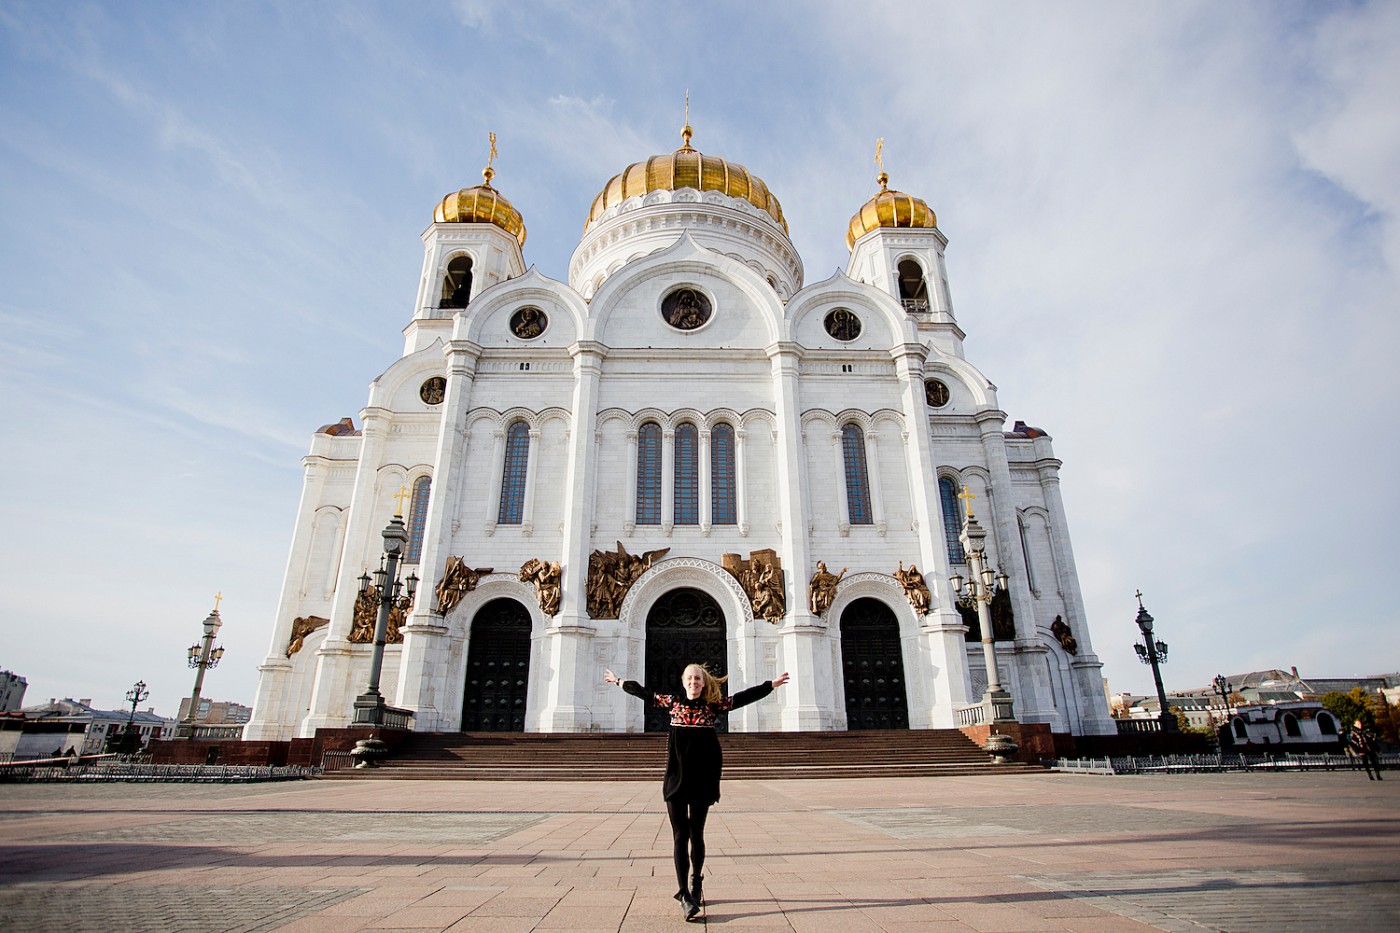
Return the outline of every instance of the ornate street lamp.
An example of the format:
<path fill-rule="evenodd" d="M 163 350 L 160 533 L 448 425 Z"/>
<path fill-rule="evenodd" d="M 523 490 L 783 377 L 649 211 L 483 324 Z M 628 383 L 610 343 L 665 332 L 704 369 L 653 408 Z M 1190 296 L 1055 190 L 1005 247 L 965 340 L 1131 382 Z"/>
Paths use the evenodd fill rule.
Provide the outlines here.
<path fill-rule="evenodd" d="M 413 601 L 419 579 L 412 571 L 404 582 L 398 579 L 399 563 L 409 536 L 402 517 L 403 500 L 410 495 L 402 486 L 397 495 L 398 509 L 382 533 L 384 544 L 384 552 L 379 569 L 375 571 L 373 586 L 367 572 L 360 577 L 360 595 L 364 596 L 377 589 L 379 607 L 374 633 L 374 643 L 369 679 L 365 690 L 354 702 L 354 724 L 383 726 L 387 707 L 379 688 L 388 623 L 392 610 L 405 586 L 408 600 Z"/>
<path fill-rule="evenodd" d="M 214 647 L 214 640 L 222 624 L 218 607 L 222 598 L 221 593 L 215 596 L 215 607 L 202 623 L 204 632 L 203 640 L 194 644 L 187 650 L 188 666 L 197 671 L 187 714 L 177 726 L 176 738 L 193 738 L 204 676 L 206 671 L 217 666 L 224 653 L 223 647 Z"/>
<path fill-rule="evenodd" d="M 1166 643 L 1153 637 L 1154 622 L 1153 617 L 1143 608 L 1141 591 L 1137 591 L 1136 596 L 1139 602 L 1139 611 L 1135 620 L 1143 636 L 1143 642 L 1134 644 L 1134 649 L 1142 662 L 1150 664 L 1153 674 L 1159 702 L 1161 727 L 1164 732 L 1178 732 L 1178 724 L 1175 717 L 1168 708 L 1159 665 L 1166 662 L 1168 647 Z"/>
<path fill-rule="evenodd" d="M 970 500 L 976 498 L 965 485 L 958 498 L 964 500 L 966 517 L 960 537 L 967 558 L 970 579 L 966 580 L 959 574 L 955 573 L 949 577 L 953 591 L 974 601 L 977 610 L 988 682 L 983 701 L 991 722 L 1015 722 L 1012 695 L 1000 684 L 990 607 L 998 587 L 1005 590 L 1009 585 L 1009 578 L 1005 573 L 991 568 L 987 561 L 985 550 L 986 533 L 974 518 Z"/>
<path fill-rule="evenodd" d="M 149 697 L 149 692 L 144 681 L 138 681 L 126 693 L 126 701 L 131 705 L 131 709 L 126 730 L 121 743 L 122 753 L 133 754 L 139 750 L 140 744 L 134 728 L 134 722 L 137 706 Z"/>
<path fill-rule="evenodd" d="M 1214 692 L 1221 697 L 1223 704 L 1228 712 L 1230 713 L 1229 698 L 1233 691 L 1233 685 L 1222 675 L 1218 674 L 1213 680 L 1213 684 Z"/>

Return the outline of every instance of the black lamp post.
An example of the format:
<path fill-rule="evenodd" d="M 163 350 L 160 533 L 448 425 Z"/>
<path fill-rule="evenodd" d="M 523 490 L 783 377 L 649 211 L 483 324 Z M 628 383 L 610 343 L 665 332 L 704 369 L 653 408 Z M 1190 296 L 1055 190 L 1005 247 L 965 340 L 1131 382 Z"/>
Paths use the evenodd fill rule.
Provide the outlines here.
<path fill-rule="evenodd" d="M 1142 606 L 1142 594 L 1138 590 L 1139 611 L 1135 620 L 1143 636 L 1143 642 L 1134 644 L 1134 648 L 1141 661 L 1151 665 L 1160 706 L 1160 721 L 1163 732 L 1179 732 L 1177 720 L 1168 708 L 1159 665 L 1166 662 L 1168 647 L 1166 643 L 1153 637 L 1154 619 Z"/>
<path fill-rule="evenodd" d="M 960 538 L 967 558 L 969 574 L 967 581 L 958 573 L 952 574 L 949 579 L 954 593 L 973 599 L 977 611 L 988 683 L 983 701 L 987 709 L 988 720 L 992 722 L 1015 722 L 1013 698 L 1000 682 L 998 665 L 995 650 L 993 625 L 989 608 L 998 587 L 1006 590 L 1010 580 L 1005 573 L 991 567 L 985 552 L 986 533 L 972 514 L 971 501 L 975 497 L 965 486 L 959 498 L 965 502 L 966 517 Z"/>
<path fill-rule="evenodd" d="M 1233 691 L 1233 685 L 1222 675 L 1219 674 L 1212 680 L 1214 691 L 1217 695 L 1221 697 L 1222 703 L 1225 707 L 1228 713 L 1230 711 L 1229 698 Z"/>
<path fill-rule="evenodd" d="M 121 749 L 124 754 L 134 754 L 141 746 L 134 728 L 134 719 L 138 705 L 149 697 L 149 692 L 144 681 L 138 681 L 126 693 L 126 700 L 132 706 L 125 733 L 121 742 Z"/>
<path fill-rule="evenodd" d="M 216 606 L 203 622 L 204 638 L 187 649 L 188 666 L 197 671 L 194 686 L 186 716 L 177 726 L 176 738 L 193 738 L 198 713 L 203 681 L 206 671 L 216 667 L 224 654 L 224 648 L 214 646 L 215 638 L 222 624 L 218 606 L 223 596 L 219 593 L 215 598 Z"/>
<path fill-rule="evenodd" d="M 386 703 L 379 689 L 388 624 L 391 612 L 405 586 L 409 601 L 413 601 L 419 579 L 412 571 L 404 582 L 398 579 L 399 564 L 409 536 L 402 516 L 402 500 L 408 495 L 402 487 L 399 494 L 399 511 L 393 516 L 383 532 L 384 552 L 379 569 L 375 571 L 373 585 L 367 572 L 359 578 L 361 595 L 377 590 L 379 606 L 374 633 L 374 644 L 369 679 L 365 691 L 354 701 L 354 724 L 359 725 L 384 725 Z"/>

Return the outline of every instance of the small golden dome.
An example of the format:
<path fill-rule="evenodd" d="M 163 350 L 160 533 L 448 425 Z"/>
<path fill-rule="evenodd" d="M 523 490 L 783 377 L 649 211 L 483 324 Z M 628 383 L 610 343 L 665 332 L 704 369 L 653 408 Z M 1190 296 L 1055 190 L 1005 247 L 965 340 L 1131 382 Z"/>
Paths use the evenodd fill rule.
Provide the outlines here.
<path fill-rule="evenodd" d="M 483 171 L 484 181 L 481 185 L 462 189 L 446 196 L 434 211 L 434 221 L 441 223 L 492 223 L 515 237 L 522 247 L 526 239 L 526 231 L 521 213 L 490 184 L 495 171 L 488 165 Z"/>
<path fill-rule="evenodd" d="M 693 132 L 688 122 L 682 132 L 684 146 L 673 153 L 653 156 L 645 161 L 633 163 L 611 179 L 593 202 L 585 230 L 602 216 L 610 208 L 630 198 L 661 190 L 673 191 L 686 188 L 702 191 L 717 191 L 728 196 L 744 200 L 766 212 L 787 232 L 788 228 L 779 201 L 769 190 L 764 182 L 741 165 L 716 156 L 705 156 L 689 145 Z"/>
<path fill-rule="evenodd" d="M 921 199 L 905 193 L 888 189 L 888 175 L 882 171 L 877 179 L 881 186 L 881 191 L 863 205 L 851 219 L 846 237 L 849 250 L 860 237 L 873 230 L 880 228 L 935 228 L 937 223 L 935 212 Z"/>

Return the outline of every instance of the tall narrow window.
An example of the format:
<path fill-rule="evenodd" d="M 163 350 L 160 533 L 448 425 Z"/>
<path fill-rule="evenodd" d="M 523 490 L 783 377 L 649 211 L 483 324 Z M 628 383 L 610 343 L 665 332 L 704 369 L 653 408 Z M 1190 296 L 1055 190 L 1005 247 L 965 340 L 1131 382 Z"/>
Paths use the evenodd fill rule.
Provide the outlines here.
<path fill-rule="evenodd" d="M 873 524 L 872 510 L 863 432 L 857 424 L 846 424 L 841 432 L 847 494 L 849 521 L 852 525 Z"/>
<path fill-rule="evenodd" d="M 456 256 L 449 263 L 444 278 L 439 308 L 464 308 L 468 306 L 472 281 L 472 259 L 467 256 Z"/>
<path fill-rule="evenodd" d="M 523 520 L 523 510 L 529 449 L 529 425 L 523 421 L 516 421 L 508 427 L 505 450 L 500 501 L 497 524 L 521 524 Z"/>
<path fill-rule="evenodd" d="M 683 423 L 676 429 L 674 471 L 674 522 L 678 525 L 699 525 L 698 460 L 698 430 L 693 423 Z"/>
<path fill-rule="evenodd" d="M 645 422 L 638 430 L 638 441 L 636 521 L 638 525 L 659 525 L 661 510 L 661 478 L 662 447 L 660 426 L 655 422 Z"/>
<path fill-rule="evenodd" d="M 957 564 L 965 563 L 965 556 L 960 539 L 962 519 L 956 484 L 950 477 L 940 477 L 938 483 L 940 499 L 943 516 L 946 546 L 950 563 Z"/>
<path fill-rule="evenodd" d="M 923 267 L 911 259 L 905 259 L 898 264 L 898 280 L 901 301 L 906 311 L 922 311 L 928 309 L 928 297 Z"/>
<path fill-rule="evenodd" d="M 405 564 L 418 564 L 421 556 L 431 483 L 430 477 L 424 476 L 415 481 L 413 485 L 408 524 L 408 541 L 404 559 Z"/>
<path fill-rule="evenodd" d="M 711 488 L 712 500 L 711 507 L 712 523 L 719 525 L 732 525 L 737 523 L 735 454 L 735 436 L 733 427 L 725 422 L 715 426 L 711 433 L 710 445 L 711 461 Z"/>

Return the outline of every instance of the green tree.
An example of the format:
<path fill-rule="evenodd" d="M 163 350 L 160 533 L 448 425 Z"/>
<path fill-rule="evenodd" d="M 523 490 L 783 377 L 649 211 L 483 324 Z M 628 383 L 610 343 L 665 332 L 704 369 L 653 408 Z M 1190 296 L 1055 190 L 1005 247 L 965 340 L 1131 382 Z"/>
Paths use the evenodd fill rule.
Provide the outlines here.
<path fill-rule="evenodd" d="M 1367 699 L 1369 708 L 1373 716 L 1376 732 L 1382 741 L 1393 744 L 1400 741 L 1400 705 L 1389 703 L 1383 693 L 1370 694 Z"/>
<path fill-rule="evenodd" d="M 1320 701 L 1322 706 L 1337 717 L 1340 729 L 1344 735 L 1359 718 L 1368 732 L 1374 733 L 1376 729 L 1375 717 L 1367 694 L 1358 686 L 1345 694 L 1335 691 L 1325 694 Z"/>

